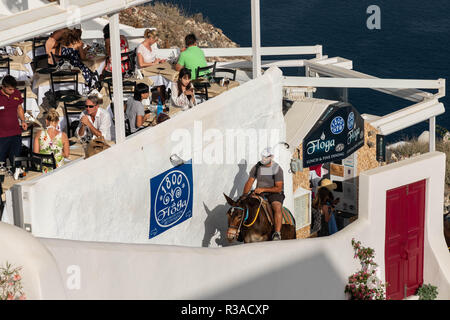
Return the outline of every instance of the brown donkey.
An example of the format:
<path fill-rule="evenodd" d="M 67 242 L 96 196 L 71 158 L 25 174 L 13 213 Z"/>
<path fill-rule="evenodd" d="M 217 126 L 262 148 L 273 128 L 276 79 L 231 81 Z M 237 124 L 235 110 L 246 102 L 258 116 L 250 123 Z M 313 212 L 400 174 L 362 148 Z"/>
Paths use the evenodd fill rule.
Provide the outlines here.
<path fill-rule="evenodd" d="M 236 239 L 245 243 L 264 241 L 270 240 L 274 231 L 273 216 L 270 204 L 260 196 L 252 194 L 247 196 L 243 196 L 236 201 L 224 194 L 228 204 L 232 207 L 227 211 L 228 223 L 227 240 L 231 242 Z M 296 239 L 295 220 L 286 208 L 283 207 L 283 222 L 281 230 L 281 240 L 292 239 Z M 287 223 L 289 220 L 290 224 Z"/>

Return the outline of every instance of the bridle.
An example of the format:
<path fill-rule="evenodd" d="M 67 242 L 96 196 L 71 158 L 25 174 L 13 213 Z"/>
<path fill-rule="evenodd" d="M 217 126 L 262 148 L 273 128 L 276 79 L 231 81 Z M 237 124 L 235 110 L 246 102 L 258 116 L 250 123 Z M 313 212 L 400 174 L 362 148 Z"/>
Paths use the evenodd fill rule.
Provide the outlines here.
<path fill-rule="evenodd" d="M 260 210 L 262 203 L 262 199 L 263 198 L 259 197 L 260 202 L 258 208 L 257 212 L 254 219 L 253 220 L 250 224 L 245 224 L 248 218 L 248 214 L 249 210 L 247 205 L 246 204 L 245 209 L 241 207 L 233 206 L 231 209 L 231 215 L 233 214 L 235 209 L 239 209 L 240 210 L 245 211 L 245 219 L 243 216 L 240 220 L 239 226 L 231 225 L 227 228 L 232 229 L 237 229 L 237 231 L 235 235 L 236 239 L 239 236 L 242 225 L 246 227 L 251 227 L 256 221 L 259 215 Z"/>

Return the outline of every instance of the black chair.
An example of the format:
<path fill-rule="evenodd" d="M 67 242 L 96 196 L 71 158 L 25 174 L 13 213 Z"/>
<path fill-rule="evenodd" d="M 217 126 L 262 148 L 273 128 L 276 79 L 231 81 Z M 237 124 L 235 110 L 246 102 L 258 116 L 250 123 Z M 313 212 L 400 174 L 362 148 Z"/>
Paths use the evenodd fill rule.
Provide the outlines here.
<path fill-rule="evenodd" d="M 48 67 L 48 56 L 47 54 L 41 55 L 37 55 L 37 50 L 43 47 L 45 52 L 45 44 L 49 37 L 34 37 L 32 41 L 32 48 L 33 66 L 36 71 L 39 68 L 44 68 Z"/>
<path fill-rule="evenodd" d="M 33 151 L 34 135 L 34 126 L 30 125 L 28 129 L 22 133 L 21 138 L 22 143 L 22 147 L 20 155 L 22 157 L 31 157 L 32 149 Z M 29 147 L 24 146 L 24 141 L 27 141 L 27 139 L 29 143 Z"/>
<path fill-rule="evenodd" d="M 216 81 L 220 81 L 223 77 L 217 77 L 217 73 L 227 73 L 231 75 L 228 78 L 233 81 L 235 81 L 236 77 L 236 69 L 222 68 L 216 68 L 213 73 L 213 77 Z"/>
<path fill-rule="evenodd" d="M 121 54 L 121 58 L 122 58 L 121 62 L 123 66 L 126 63 L 128 63 L 128 70 L 125 71 L 126 74 L 131 75 L 133 74 L 136 68 L 136 58 L 137 56 L 136 49 L 133 50 L 128 52 L 122 53 Z"/>
<path fill-rule="evenodd" d="M 24 102 L 23 103 L 23 109 L 25 114 L 26 110 L 27 104 L 26 98 L 27 100 L 27 89 L 25 84 L 23 88 L 22 87 L 18 87 L 18 90 L 22 93 L 22 97 Z"/>
<path fill-rule="evenodd" d="M 63 56 L 54 54 L 55 53 L 51 52 L 52 64 L 51 66 L 56 67 L 54 66 L 58 66 L 57 65 L 60 60 L 69 60 L 67 59 Z"/>
<path fill-rule="evenodd" d="M 121 91 L 125 94 L 134 94 L 134 92 L 136 85 L 136 81 L 124 80 L 122 82 L 123 90 Z M 112 78 L 107 78 L 102 81 L 107 84 L 109 97 L 112 102 L 113 98 L 113 93 Z"/>
<path fill-rule="evenodd" d="M 31 161 L 31 157 L 29 156 L 14 156 L 14 167 L 15 167 L 17 162 L 20 162 L 22 167 L 22 163 L 24 162 L 26 163 L 25 167 L 27 170 L 31 170 L 29 169 L 32 168 Z"/>
<path fill-rule="evenodd" d="M 195 94 L 196 96 L 200 96 L 201 97 L 205 100 L 207 100 L 209 99 L 208 92 L 208 87 L 210 87 L 210 84 L 207 82 L 193 82 L 194 87 L 196 91 Z"/>
<path fill-rule="evenodd" d="M 125 120 L 125 136 L 128 136 L 132 134 L 131 129 L 130 121 L 127 117 Z"/>
<path fill-rule="evenodd" d="M 211 69 L 213 70 L 208 73 L 209 74 L 213 75 L 215 72 L 217 62 L 214 62 L 214 64 L 209 66 L 203 67 L 198 67 L 196 70 L 196 79 L 206 76 L 204 75 L 200 76 L 200 72 L 207 71 L 209 71 Z"/>
<path fill-rule="evenodd" d="M 71 69 L 73 70 L 66 70 L 54 71 L 50 73 L 51 90 L 57 102 L 58 101 L 71 102 L 79 99 L 82 97 L 78 91 L 78 78 L 79 70 Z M 73 89 L 58 90 L 54 89 L 56 84 L 69 84 L 73 85 Z"/>
<path fill-rule="evenodd" d="M 2 197 L 3 191 L 2 184 L 4 181 L 4 175 L 0 175 L 0 221 L 2 220 L 3 210 L 5 206 L 5 202 L 4 202 Z"/>
<path fill-rule="evenodd" d="M 70 138 L 74 136 L 75 136 L 75 132 L 79 124 L 79 120 L 75 120 L 71 122 L 70 122 L 69 118 L 69 114 L 80 114 L 85 108 L 85 101 L 80 100 L 74 103 L 70 103 L 64 102 L 64 114 L 66 122 L 66 133 L 69 139 Z"/>
<path fill-rule="evenodd" d="M 42 171 L 42 166 L 51 167 L 52 169 L 56 169 L 56 161 L 53 153 L 49 154 L 45 154 L 35 153 L 33 152 L 31 157 L 32 167 L 30 170 L 39 172 Z"/>
<path fill-rule="evenodd" d="M 9 75 L 10 73 L 10 63 L 11 59 L 10 58 L 6 56 L 7 57 L 0 57 L 0 71 L 2 70 L 6 71 L 6 74 Z"/>

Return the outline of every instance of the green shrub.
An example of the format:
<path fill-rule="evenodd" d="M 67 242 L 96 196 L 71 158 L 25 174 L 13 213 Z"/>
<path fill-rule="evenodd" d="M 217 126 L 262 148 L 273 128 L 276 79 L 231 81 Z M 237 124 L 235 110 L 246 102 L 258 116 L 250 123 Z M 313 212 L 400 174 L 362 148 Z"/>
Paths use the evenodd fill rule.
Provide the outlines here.
<path fill-rule="evenodd" d="M 417 291 L 417 295 L 419 296 L 419 300 L 433 300 L 437 298 L 438 292 L 437 287 L 430 284 L 423 284 Z"/>

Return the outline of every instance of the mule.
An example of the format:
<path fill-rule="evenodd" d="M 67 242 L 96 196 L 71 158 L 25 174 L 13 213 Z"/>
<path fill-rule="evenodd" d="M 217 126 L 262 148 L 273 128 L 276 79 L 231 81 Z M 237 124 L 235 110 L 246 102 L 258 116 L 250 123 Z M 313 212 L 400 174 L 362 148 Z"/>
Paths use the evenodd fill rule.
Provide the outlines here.
<path fill-rule="evenodd" d="M 275 230 L 274 223 L 274 215 L 270 204 L 260 196 L 253 194 L 247 196 L 243 196 L 236 201 L 224 194 L 225 199 L 231 207 L 227 212 L 228 222 L 227 240 L 231 243 L 234 239 L 246 243 L 272 240 L 272 235 Z M 295 220 L 288 210 L 283 207 L 283 222 L 281 230 L 281 240 L 296 239 Z M 284 222 L 289 220 L 290 224 Z"/>

